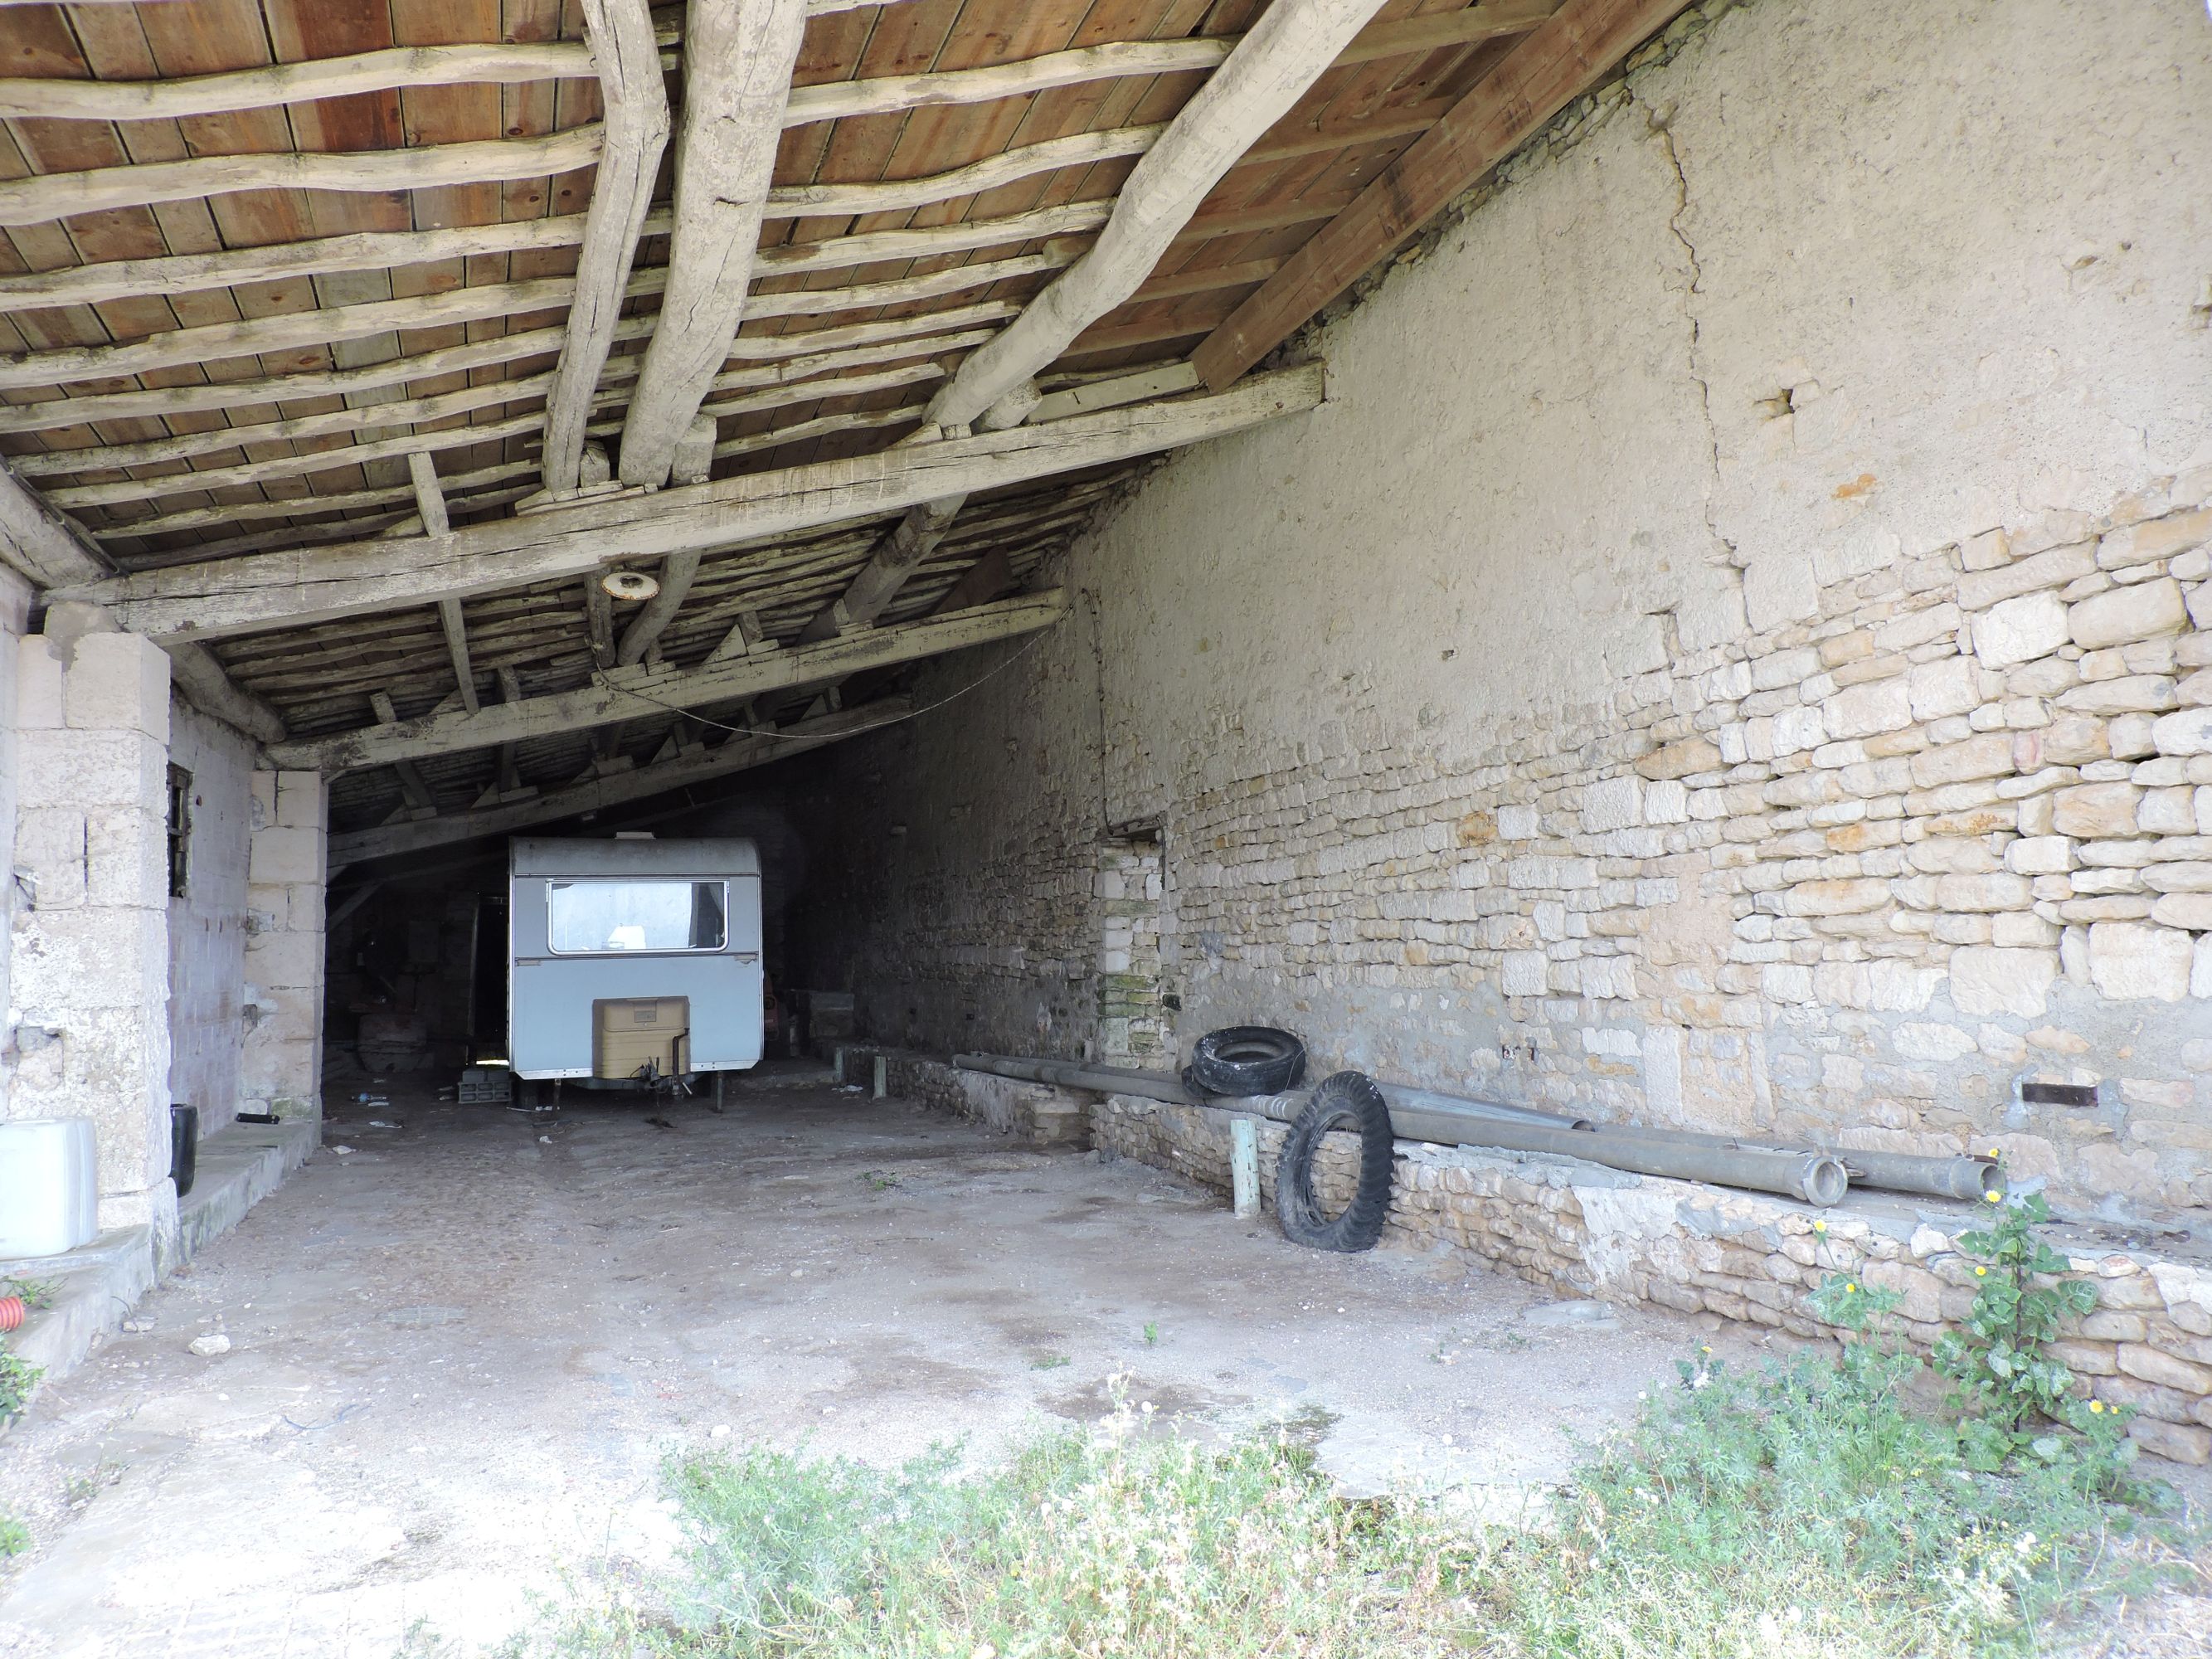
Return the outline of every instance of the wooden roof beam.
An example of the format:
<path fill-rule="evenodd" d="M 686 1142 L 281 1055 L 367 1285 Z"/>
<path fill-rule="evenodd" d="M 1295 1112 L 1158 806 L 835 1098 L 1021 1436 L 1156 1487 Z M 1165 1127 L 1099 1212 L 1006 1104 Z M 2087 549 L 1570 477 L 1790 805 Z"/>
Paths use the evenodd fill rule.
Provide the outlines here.
<path fill-rule="evenodd" d="M 0 464 L 0 557 L 43 589 L 66 586 L 99 580 L 114 568 L 106 557 L 79 535 L 75 527 L 4 464 Z"/>
<path fill-rule="evenodd" d="M 914 443 L 877 453 L 764 471 L 639 496 L 582 502 L 525 517 L 458 526 L 447 538 L 380 540 L 166 567 L 87 585 L 69 596 L 113 605 L 126 627 L 159 637 L 221 638 L 576 577 L 618 560 L 662 556 L 682 547 L 726 548 L 896 514 L 920 501 L 1000 487 L 1137 458 L 1239 430 L 1317 405 L 1324 388 L 1317 363 L 1256 379 L 1223 396 L 1132 405 L 1006 432 Z"/>
<path fill-rule="evenodd" d="M 271 760 L 280 767 L 332 772 L 413 762 L 435 756 L 609 726 L 623 721 L 750 698 L 763 693 L 837 679 L 862 669 L 908 662 L 1030 633 L 1059 621 L 1069 609 L 1066 596 L 1054 589 L 950 617 L 868 631 L 853 637 L 733 659 L 679 672 L 632 666 L 605 671 L 585 687 L 466 711 L 457 708 L 397 723 L 386 720 L 353 731 L 283 744 L 270 749 Z"/>
<path fill-rule="evenodd" d="M 770 737 L 733 737 L 711 750 L 682 750 L 672 759 L 531 795 L 529 799 L 481 805 L 422 823 L 398 823 L 331 835 L 328 851 L 331 868 L 380 858 L 421 853 L 458 842 L 509 834 L 591 811 L 601 811 L 785 758 L 901 719 L 912 711 L 908 699 L 892 696 L 794 726 Z"/>
<path fill-rule="evenodd" d="M 1157 139 L 1133 169 L 1091 249 L 1049 284 L 997 338 L 969 356 L 930 404 L 926 419 L 943 428 L 1018 425 L 1036 402 L 1031 381 L 1088 326 L 1134 293 L 1236 160 L 1276 123 L 1333 64 L 1382 0 L 1277 0 Z M 809 622 L 802 637 L 823 637 L 872 620 L 894 598 L 908 574 L 945 535 L 962 502 L 949 495 L 915 505 L 881 542 L 843 595 Z"/>
<path fill-rule="evenodd" d="M 600 74 L 605 137 L 588 210 L 565 342 L 548 400 L 543 463 L 545 488 L 557 495 L 577 489 L 588 416 L 617 330 L 641 233 L 649 208 L 670 127 L 669 108 L 647 0 L 582 0 L 586 30 Z"/>
<path fill-rule="evenodd" d="M 1682 9 L 1686 0 L 1565 0 L 1436 125 L 1413 143 L 1210 334 L 1192 356 L 1203 379 L 1216 391 L 1231 384 L 1474 183 Z"/>
<path fill-rule="evenodd" d="M 0 182 L 0 226 L 25 226 L 96 211 L 192 200 L 248 191 L 307 190 L 380 193 L 432 187 L 547 177 L 595 165 L 600 152 L 601 128 L 594 123 L 549 135 L 352 152 L 286 152 L 216 155 L 27 177 Z"/>
<path fill-rule="evenodd" d="M 145 80 L 89 80 L 54 77 L 0 80 L 0 118 L 113 121 L 177 119 L 399 88 L 480 83 L 514 84 L 593 76 L 593 52 L 582 43 L 471 43 L 399 47 L 215 74 Z M 646 41 L 653 45 L 648 18 Z"/>
<path fill-rule="evenodd" d="M 686 16 L 684 132 L 678 154 L 669 285 L 625 420 L 617 465 L 626 486 L 659 486 L 667 478 L 678 443 L 697 412 L 743 319 L 759 232 L 805 21 L 805 0 L 694 0 Z"/>

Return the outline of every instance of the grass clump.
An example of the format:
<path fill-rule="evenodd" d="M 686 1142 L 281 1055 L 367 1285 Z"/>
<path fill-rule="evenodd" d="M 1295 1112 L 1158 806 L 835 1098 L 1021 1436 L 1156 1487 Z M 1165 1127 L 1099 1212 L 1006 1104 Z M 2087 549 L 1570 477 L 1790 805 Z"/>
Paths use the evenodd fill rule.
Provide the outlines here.
<path fill-rule="evenodd" d="M 1123 1410 L 1102 1429 L 1049 1432 L 999 1468 L 964 1477 L 947 1449 L 893 1470 L 775 1450 L 682 1457 L 665 1469 L 688 1540 L 676 1583 L 572 1615 L 515 1651 L 626 1659 L 1351 1659 L 1479 1653 L 1511 1659 L 1650 1659 L 1820 1652 L 1826 1659 L 1956 1659 L 2033 1651 L 2052 1618 L 2183 1571 L 2151 1492 L 2082 1437 L 1996 1473 L 1978 1469 L 1956 1425 L 1906 1404 L 1918 1361 L 1863 1342 L 1739 1375 L 1702 1358 L 1589 1456 L 1534 1532 L 1474 1527 L 1418 1495 L 1364 1503 L 1334 1496 L 1304 1449 L 1279 1435 L 1219 1449 L 1146 1432 L 1144 1417 Z"/>
<path fill-rule="evenodd" d="M 0 1559 L 28 1552 L 33 1540 L 27 1528 L 16 1516 L 0 1510 Z"/>

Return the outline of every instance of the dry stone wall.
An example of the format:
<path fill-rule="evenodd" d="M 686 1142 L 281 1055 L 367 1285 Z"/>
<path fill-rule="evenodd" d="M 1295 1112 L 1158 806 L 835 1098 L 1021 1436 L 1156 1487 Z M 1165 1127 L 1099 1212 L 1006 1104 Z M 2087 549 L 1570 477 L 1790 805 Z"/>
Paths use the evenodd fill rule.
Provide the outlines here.
<path fill-rule="evenodd" d="M 1840 1334 L 1813 1316 L 1807 1296 L 1833 1273 L 1897 1292 L 1905 1334 L 1923 1349 L 1966 1314 L 1973 1299 L 1972 1261 L 1956 1249 L 1956 1236 L 1972 1222 L 1889 1206 L 1872 1213 L 1815 1210 L 1767 1196 L 1619 1172 L 1565 1159 L 1398 1142 L 1386 1245 L 1462 1255 L 1566 1294 L 1640 1303 L 1814 1340 Z M 2096 1288 L 2099 1306 L 2055 1346 L 2089 1395 L 2137 1413 L 2130 1431 L 2148 1451 L 2198 1465 L 2212 1458 L 2212 1270 L 2145 1253 L 2101 1250 L 2085 1240 L 2063 1240 L 2073 1272 Z M 1230 1191 L 1230 1111 L 1112 1096 L 1092 1109 L 1091 1139 L 1101 1152 L 1134 1158 L 1224 1192 Z M 1347 1200 L 1356 1173 L 1356 1139 L 1338 1133 L 1316 1160 L 1316 1194 L 1328 1208 Z M 1274 1211 L 1274 1168 L 1286 1127 L 1262 1120 L 1259 1127 L 1263 1203 Z"/>
<path fill-rule="evenodd" d="M 1329 363 L 1329 400 L 1311 414 L 1177 455 L 1050 573 L 1078 598 L 1071 619 L 988 682 L 980 659 L 930 670 L 921 694 L 966 693 L 942 712 L 828 753 L 819 793 L 795 807 L 816 858 L 795 939 L 800 982 L 854 992 L 864 1033 L 917 1048 L 1103 1054 L 1118 939 L 1156 937 L 1164 1047 L 1254 1019 L 1297 1027 L 1322 1066 L 1628 1120 L 1935 1152 L 1994 1148 L 2068 1210 L 2127 1229 L 2212 1200 L 2212 302 L 2201 204 L 2212 198 L 2212 27 L 2196 0 L 1760 0 L 1698 7 L 1621 81 L 1581 102 L 1353 306 L 1302 342 Z M 1156 914 L 1101 891 L 1101 858 L 1134 824 L 1159 838 Z M 2041 1097 L 2044 1083 L 2095 1086 L 2067 1104 Z"/>

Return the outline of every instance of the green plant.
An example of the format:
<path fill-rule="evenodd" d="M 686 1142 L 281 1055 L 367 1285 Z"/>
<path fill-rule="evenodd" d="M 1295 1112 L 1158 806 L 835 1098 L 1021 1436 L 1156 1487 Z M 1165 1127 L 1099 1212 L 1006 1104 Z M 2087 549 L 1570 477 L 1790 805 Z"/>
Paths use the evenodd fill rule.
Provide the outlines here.
<path fill-rule="evenodd" d="M 58 1282 L 55 1280 L 22 1278 L 4 1281 L 7 1287 L 5 1292 L 20 1297 L 28 1310 L 36 1310 L 50 1307 L 59 1291 Z"/>
<path fill-rule="evenodd" d="M 1045 1353 L 1032 1361 L 1032 1369 L 1039 1370 L 1054 1370 L 1069 1366 L 1072 1363 L 1070 1357 L 1064 1354 L 1055 1353 Z"/>
<path fill-rule="evenodd" d="M 1159 1327 L 1156 1322 L 1147 1322 L 1142 1328 L 1143 1340 L 1147 1346 L 1157 1346 L 1159 1339 Z"/>
<path fill-rule="evenodd" d="M 17 1517 L 5 1511 L 0 1511 L 0 1558 L 11 1557 L 26 1552 L 31 1547 L 32 1539 L 27 1528 Z"/>
<path fill-rule="evenodd" d="M 31 1391 L 43 1375 L 42 1369 L 22 1359 L 19 1355 L 0 1349 L 0 1422 L 20 1413 Z"/>
<path fill-rule="evenodd" d="M 1960 1331 L 1946 1333 L 1935 1346 L 1936 1366 L 1953 1381 L 1952 1405 L 1964 1414 L 1960 1431 L 1972 1467 L 1995 1471 L 2024 1451 L 2049 1462 L 2060 1457 L 2066 1446 L 2051 1425 L 2076 1430 L 2113 1476 L 2126 1460 L 2125 1421 L 2130 1414 L 2077 1396 L 2072 1370 L 2048 1352 L 2064 1320 L 2084 1316 L 2097 1305 L 2094 1287 L 2083 1280 L 2058 1278 L 2069 1269 L 2067 1260 L 2044 1243 L 2035 1229 L 2050 1219 L 2048 1205 L 2039 1192 L 1997 1202 L 1994 1224 L 1959 1235 L 1958 1247 L 1973 1263 L 1975 1297 Z"/>

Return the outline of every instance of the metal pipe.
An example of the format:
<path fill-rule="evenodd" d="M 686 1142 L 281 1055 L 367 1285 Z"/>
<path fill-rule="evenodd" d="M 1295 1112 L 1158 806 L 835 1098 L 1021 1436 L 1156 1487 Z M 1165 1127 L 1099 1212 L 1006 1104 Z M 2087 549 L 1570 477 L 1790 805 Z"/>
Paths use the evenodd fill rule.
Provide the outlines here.
<path fill-rule="evenodd" d="M 1628 1171 L 1781 1194 L 1826 1207 L 1842 1200 L 1850 1182 L 1845 1165 L 1830 1152 L 1742 1146 L 1721 1137 L 1661 1138 L 1559 1117 L 1534 1108 L 1468 1100 L 1387 1084 L 1378 1085 L 1390 1109 L 1394 1136 L 1444 1145 L 1481 1146 L 1569 1157 Z M 1177 1104 L 1214 1104 L 1286 1121 L 1295 1119 L 1306 1097 L 1304 1093 L 1219 1102 L 1197 1098 L 1174 1074 L 1053 1060 L 983 1054 L 956 1054 L 955 1066 L 1028 1081 L 1148 1097 Z"/>
<path fill-rule="evenodd" d="M 952 1063 L 956 1067 L 1022 1080 L 1151 1098 L 1176 1104 L 1203 1103 L 1175 1074 L 1047 1060 L 975 1054 L 955 1054 Z"/>

